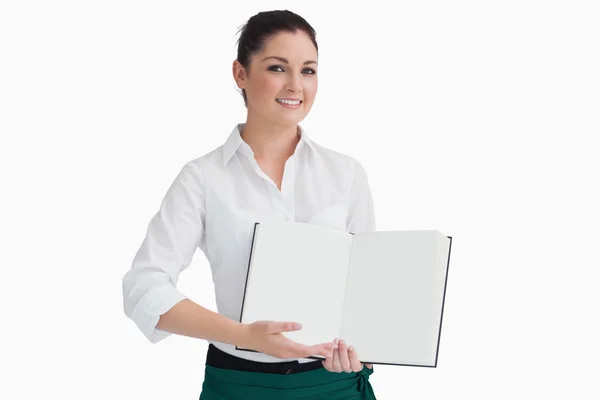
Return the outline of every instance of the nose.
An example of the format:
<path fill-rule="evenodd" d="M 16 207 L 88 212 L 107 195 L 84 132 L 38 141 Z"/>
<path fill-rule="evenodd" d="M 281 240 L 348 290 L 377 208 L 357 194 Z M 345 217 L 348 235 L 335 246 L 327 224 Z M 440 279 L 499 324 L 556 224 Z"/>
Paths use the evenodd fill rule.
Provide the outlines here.
<path fill-rule="evenodd" d="M 301 78 L 295 76 L 291 76 L 289 84 L 288 82 L 288 90 L 294 93 L 296 93 L 301 92 L 302 88 L 302 83 Z"/>

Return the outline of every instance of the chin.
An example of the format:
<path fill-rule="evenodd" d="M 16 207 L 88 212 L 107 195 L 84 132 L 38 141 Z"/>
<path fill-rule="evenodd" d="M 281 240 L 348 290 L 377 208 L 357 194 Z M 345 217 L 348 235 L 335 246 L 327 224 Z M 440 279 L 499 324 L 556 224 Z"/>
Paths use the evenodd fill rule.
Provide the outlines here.
<path fill-rule="evenodd" d="M 291 125 L 300 123 L 305 117 L 305 115 L 303 115 L 298 117 L 292 118 L 281 118 L 282 123 L 287 125 Z"/>
<path fill-rule="evenodd" d="M 307 116 L 304 113 L 295 115 L 281 115 L 281 113 L 276 113 L 278 114 L 272 114 L 272 116 L 271 120 L 276 123 L 283 125 L 289 125 L 296 124 L 302 121 Z"/>

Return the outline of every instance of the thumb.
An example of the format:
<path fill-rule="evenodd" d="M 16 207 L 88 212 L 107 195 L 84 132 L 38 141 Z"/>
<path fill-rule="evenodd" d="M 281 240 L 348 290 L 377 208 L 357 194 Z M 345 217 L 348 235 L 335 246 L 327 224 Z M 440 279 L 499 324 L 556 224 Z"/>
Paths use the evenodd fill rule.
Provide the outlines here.
<path fill-rule="evenodd" d="M 302 328 L 301 324 L 293 322 L 273 322 L 268 325 L 267 330 L 267 334 L 272 334 L 284 332 L 289 332 L 299 330 Z"/>

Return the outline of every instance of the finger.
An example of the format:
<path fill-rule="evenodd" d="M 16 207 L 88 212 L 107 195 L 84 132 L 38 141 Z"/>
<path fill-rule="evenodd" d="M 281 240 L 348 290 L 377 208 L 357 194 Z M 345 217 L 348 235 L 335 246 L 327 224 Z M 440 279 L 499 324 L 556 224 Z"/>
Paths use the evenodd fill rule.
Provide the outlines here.
<path fill-rule="evenodd" d="M 339 343 L 339 354 L 341 369 L 345 372 L 352 372 L 351 364 L 350 363 L 348 351 L 348 347 L 342 339 Z"/>
<path fill-rule="evenodd" d="M 350 362 L 351 368 L 353 372 L 359 372 L 362 370 L 363 366 L 361 362 L 359 361 L 358 356 L 355 350 L 352 346 L 350 346 L 348 351 Z"/>
<path fill-rule="evenodd" d="M 326 356 L 325 360 L 322 362 L 325 369 L 331 372 L 335 372 L 333 370 L 333 356 L 330 352 L 330 354 Z"/>
<path fill-rule="evenodd" d="M 297 345 L 302 346 L 307 349 L 310 348 L 322 348 L 328 350 L 332 352 L 334 344 L 334 342 L 329 342 L 321 343 L 313 345 L 304 345 L 291 339 L 284 337 L 286 342 L 288 342 L 288 344 L 296 346 Z"/>
<path fill-rule="evenodd" d="M 339 350 L 339 344 L 336 344 L 335 346 L 334 344 L 333 360 L 332 364 L 334 373 L 335 372 L 342 372 L 342 369 L 340 361 Z M 337 343 L 337 338 L 336 341 Z"/>
<path fill-rule="evenodd" d="M 334 342 L 324 342 L 326 343 L 321 343 L 313 346 L 316 347 L 321 347 L 326 349 L 330 352 L 332 353 L 333 351 Z"/>
<path fill-rule="evenodd" d="M 325 357 L 328 355 L 332 355 L 331 344 L 323 344 L 311 346 L 307 346 L 289 339 L 285 339 L 285 343 L 288 349 L 292 353 L 291 357 L 301 357 L 320 356 Z"/>
<path fill-rule="evenodd" d="M 308 353 L 310 353 L 305 356 L 322 356 L 324 357 L 333 355 L 333 350 L 331 349 L 331 345 L 317 345 L 315 346 L 311 346 L 307 348 Z"/>
<path fill-rule="evenodd" d="M 373 369 L 373 364 L 365 364 L 366 367 L 370 369 Z"/>
<path fill-rule="evenodd" d="M 302 328 L 301 324 L 294 322 L 271 322 L 267 324 L 267 334 L 274 334 L 284 332 L 288 332 L 300 330 Z"/>

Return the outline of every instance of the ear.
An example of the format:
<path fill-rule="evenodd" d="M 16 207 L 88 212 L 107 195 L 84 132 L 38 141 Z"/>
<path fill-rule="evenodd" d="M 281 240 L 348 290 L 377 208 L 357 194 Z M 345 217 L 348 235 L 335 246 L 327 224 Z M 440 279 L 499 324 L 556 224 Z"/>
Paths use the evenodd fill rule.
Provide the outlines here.
<path fill-rule="evenodd" d="M 234 60 L 232 67 L 232 71 L 235 82 L 239 89 L 245 89 L 245 86 L 246 72 L 244 68 L 238 60 Z"/>

